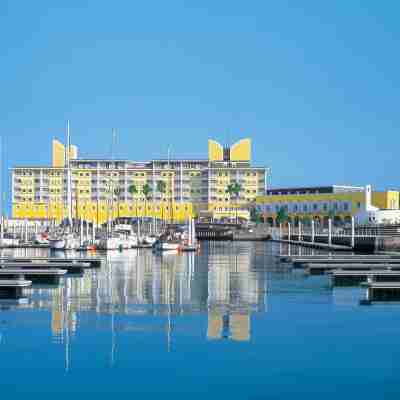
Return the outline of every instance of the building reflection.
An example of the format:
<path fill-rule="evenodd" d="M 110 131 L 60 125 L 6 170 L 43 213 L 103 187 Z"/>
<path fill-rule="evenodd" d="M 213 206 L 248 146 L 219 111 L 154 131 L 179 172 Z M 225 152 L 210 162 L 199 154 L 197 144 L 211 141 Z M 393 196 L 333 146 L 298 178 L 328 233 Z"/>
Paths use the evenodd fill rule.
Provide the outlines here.
<path fill-rule="evenodd" d="M 266 293 L 265 288 L 266 281 L 264 270 L 254 270 L 257 265 L 254 259 L 254 246 L 250 244 L 233 244 L 221 251 L 219 247 L 210 247 L 208 281 L 208 325 L 207 338 L 212 339 L 231 339 L 237 341 L 248 341 L 251 336 L 251 313 L 264 310 L 265 303 L 264 298 Z"/>
<path fill-rule="evenodd" d="M 206 335 L 208 339 L 229 339 L 237 341 L 246 341 L 251 339 L 251 313 L 265 311 L 266 280 L 265 271 L 256 261 L 256 249 L 254 244 L 215 244 L 204 245 L 200 254 L 187 253 L 155 255 L 149 250 L 134 250 L 127 252 L 109 252 L 101 269 L 88 271 L 81 277 L 67 277 L 59 287 L 49 288 L 33 288 L 26 292 L 30 302 L 22 307 L 51 309 L 51 328 L 54 340 L 60 343 L 74 336 L 84 313 L 89 312 L 97 316 L 106 315 L 112 316 L 127 315 L 164 315 L 169 318 L 192 313 L 208 313 L 208 325 Z"/>

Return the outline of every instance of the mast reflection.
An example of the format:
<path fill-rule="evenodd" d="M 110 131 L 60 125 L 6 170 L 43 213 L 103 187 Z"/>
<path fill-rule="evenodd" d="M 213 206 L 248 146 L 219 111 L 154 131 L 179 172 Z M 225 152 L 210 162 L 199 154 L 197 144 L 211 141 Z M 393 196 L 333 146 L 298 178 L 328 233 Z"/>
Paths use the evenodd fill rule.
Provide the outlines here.
<path fill-rule="evenodd" d="M 51 309 L 51 328 L 55 342 L 63 343 L 73 338 L 85 313 L 91 313 L 91 318 L 84 318 L 85 323 L 95 324 L 92 328 L 112 330 L 112 348 L 115 348 L 115 330 L 121 329 L 122 321 L 117 324 L 115 318 L 122 315 L 131 316 L 152 315 L 165 316 L 168 348 L 173 334 L 173 319 L 181 315 L 196 313 L 208 313 L 208 324 L 206 334 L 207 339 L 228 339 L 238 341 L 246 341 L 251 339 L 251 314 L 265 310 L 266 273 L 262 263 L 256 261 L 257 245 L 249 243 L 210 243 L 204 243 L 200 254 L 188 253 L 175 253 L 155 255 L 149 250 L 134 250 L 123 252 L 107 252 L 102 269 L 86 271 L 83 277 L 66 277 L 60 287 L 50 288 L 33 288 L 26 292 L 31 301 L 22 307 Z M 101 315 L 110 317 L 108 327 L 104 326 L 104 318 L 100 319 Z M 111 365 L 115 356 L 111 353 Z M 175 326 L 180 323 L 175 320 Z"/>

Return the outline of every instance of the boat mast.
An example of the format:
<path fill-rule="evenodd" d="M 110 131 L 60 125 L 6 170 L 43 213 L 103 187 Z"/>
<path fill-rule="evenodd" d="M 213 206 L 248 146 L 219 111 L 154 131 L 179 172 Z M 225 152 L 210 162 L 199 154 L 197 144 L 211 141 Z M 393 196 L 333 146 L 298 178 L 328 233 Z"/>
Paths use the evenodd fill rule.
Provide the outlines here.
<path fill-rule="evenodd" d="M 70 138 L 69 119 L 67 122 L 67 145 L 65 151 L 65 162 L 67 170 L 67 201 L 68 221 L 70 226 L 72 227 L 72 200 L 71 179 L 70 158 Z"/>
<path fill-rule="evenodd" d="M 0 208 L 1 210 L 0 214 L 1 234 L 1 240 L 3 239 L 4 229 L 3 222 L 4 224 L 3 217 L 3 168 L 3 139 L 1 135 L 0 137 Z"/>

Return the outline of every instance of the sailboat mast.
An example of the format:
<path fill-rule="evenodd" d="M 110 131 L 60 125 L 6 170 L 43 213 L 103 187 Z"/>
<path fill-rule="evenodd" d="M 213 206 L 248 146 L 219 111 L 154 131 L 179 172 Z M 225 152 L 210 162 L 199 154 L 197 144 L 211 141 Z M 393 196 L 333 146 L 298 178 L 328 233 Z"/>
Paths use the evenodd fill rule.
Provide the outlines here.
<path fill-rule="evenodd" d="M 68 218 L 69 224 L 72 228 L 72 196 L 71 179 L 70 158 L 70 147 L 71 145 L 70 140 L 70 136 L 69 119 L 67 122 L 67 145 L 65 151 L 65 162 L 67 170 L 67 202 Z"/>
<path fill-rule="evenodd" d="M 1 219 L 1 224 L 3 224 L 3 178 L 3 153 L 3 139 L 1 135 L 0 138 L 0 199 Z"/>

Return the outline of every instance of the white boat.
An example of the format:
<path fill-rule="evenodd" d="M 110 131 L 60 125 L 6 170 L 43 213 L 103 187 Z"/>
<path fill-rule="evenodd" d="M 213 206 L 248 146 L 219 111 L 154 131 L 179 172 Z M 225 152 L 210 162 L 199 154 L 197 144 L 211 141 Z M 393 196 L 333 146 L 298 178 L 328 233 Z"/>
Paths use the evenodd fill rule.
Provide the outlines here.
<path fill-rule="evenodd" d="M 137 235 L 129 235 L 126 240 L 128 241 L 129 247 L 130 248 L 134 248 L 138 246 L 138 240 L 136 236 Z"/>
<path fill-rule="evenodd" d="M 148 235 L 146 235 L 143 239 L 142 243 L 144 244 L 151 245 L 152 245 L 157 241 L 157 237 Z"/>
<path fill-rule="evenodd" d="M 153 248 L 157 251 L 165 251 L 178 250 L 181 248 L 182 244 L 180 242 L 164 241 L 158 240 L 154 243 Z"/>
<path fill-rule="evenodd" d="M 121 248 L 123 244 L 120 238 L 118 237 L 110 237 L 108 238 L 104 238 L 100 239 L 98 246 L 99 249 L 104 250 L 116 250 Z"/>
<path fill-rule="evenodd" d="M 135 248 L 137 247 L 139 243 L 138 237 L 134 232 L 133 234 L 131 225 L 125 224 L 119 224 L 115 226 L 114 230 L 115 236 L 120 238 L 122 248 L 127 249 Z"/>
<path fill-rule="evenodd" d="M 50 238 L 49 239 L 49 245 L 50 249 L 57 250 L 73 250 L 79 248 L 79 240 L 71 233 L 67 233 L 69 234 L 62 235 L 58 237 Z"/>
<path fill-rule="evenodd" d="M 44 245 L 48 245 L 49 243 L 49 239 L 47 233 L 38 233 L 40 234 L 36 234 L 34 238 L 34 242 L 35 244 Z"/>
<path fill-rule="evenodd" d="M 185 239 L 184 244 L 181 250 L 184 251 L 195 251 L 198 249 L 198 245 L 196 237 L 195 224 L 194 218 L 188 221 L 188 230 L 185 234 Z"/>

